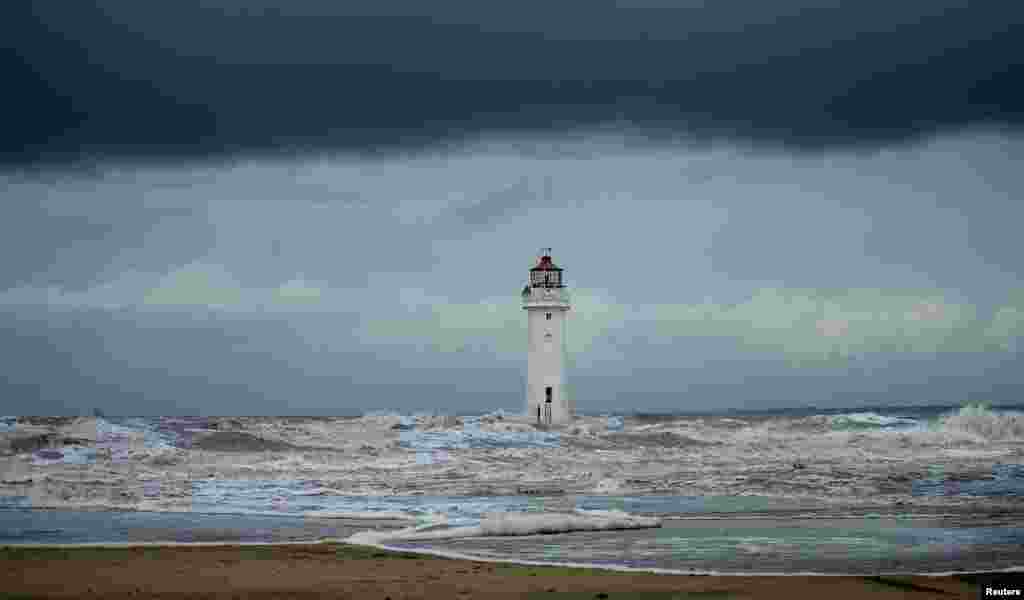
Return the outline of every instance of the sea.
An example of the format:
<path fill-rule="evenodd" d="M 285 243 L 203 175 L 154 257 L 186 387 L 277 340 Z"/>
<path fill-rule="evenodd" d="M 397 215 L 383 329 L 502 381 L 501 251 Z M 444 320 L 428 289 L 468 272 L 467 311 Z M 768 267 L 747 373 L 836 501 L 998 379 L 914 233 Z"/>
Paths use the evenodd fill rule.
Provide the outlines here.
<path fill-rule="evenodd" d="M 346 496 L 326 494 L 317 480 L 229 481 L 195 481 L 189 512 L 39 510 L 21 496 L 0 496 L 0 544 L 58 544 L 239 542 L 268 543 L 345 539 L 364 530 L 396 531 L 412 524 L 368 519 L 365 514 L 407 514 L 418 527 L 443 514 L 446 528 L 455 531 L 478 526 L 488 513 L 546 513 L 555 505 L 582 514 L 611 510 L 661 520 L 661 527 L 509 536 L 444 536 L 427 540 L 385 539 L 378 546 L 485 560 L 581 565 L 687 573 L 778 574 L 943 573 L 1024 568 L 1024 464 L 1000 464 L 985 478 L 950 483 L 926 478 L 913 482 L 912 495 L 1021 499 L 1021 511 L 968 514 L 916 513 L 912 508 L 873 513 L 839 514 L 796 505 L 792 500 L 753 496 L 577 496 L 555 500 L 528 496 Z M 651 419 L 694 416 L 799 418 L 826 415 L 836 431 L 890 431 L 895 433 L 934 428 L 951 414 L 1024 415 L 1024 406 L 959 406 L 825 408 L 809 407 L 775 410 L 731 410 L 712 413 L 638 411 L 591 414 L 607 418 L 609 430 L 621 429 L 624 417 Z M 542 447 L 556 441 L 543 435 L 472 433 L 481 414 L 464 416 L 467 426 L 461 432 L 417 432 L 408 414 L 402 444 L 416 450 L 475 447 Z M 160 417 L 104 417 L 112 438 L 129 429 L 148 431 L 155 443 L 178 447 L 200 420 Z M 356 521 L 321 515 L 362 514 Z M 44 456 L 42 460 L 80 460 L 70 456 Z M 0 427 L 11 427 L 11 418 L 0 418 Z"/>

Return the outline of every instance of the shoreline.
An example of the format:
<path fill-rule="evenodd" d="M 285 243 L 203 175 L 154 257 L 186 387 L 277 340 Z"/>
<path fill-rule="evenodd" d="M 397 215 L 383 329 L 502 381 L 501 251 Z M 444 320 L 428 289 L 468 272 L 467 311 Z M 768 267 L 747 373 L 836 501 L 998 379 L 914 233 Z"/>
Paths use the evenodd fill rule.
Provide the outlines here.
<path fill-rule="evenodd" d="M 826 594 L 833 599 L 860 598 L 867 594 L 895 597 L 976 597 L 980 586 L 994 582 L 1019 587 L 1024 584 L 1024 569 L 924 574 L 884 574 L 860 575 L 797 573 L 789 574 L 676 572 L 664 573 L 641 569 L 613 570 L 606 565 L 538 564 L 443 556 L 325 540 L 319 543 L 142 545 L 106 547 L 0 547 L 6 569 L 0 572 L 0 589 L 9 597 L 174 598 L 238 598 L 313 597 L 418 599 L 483 598 L 645 598 L 670 600 L 682 593 L 719 596 L 813 598 Z"/>
<path fill-rule="evenodd" d="M 795 572 L 731 572 L 711 570 L 681 569 L 668 569 L 649 567 L 634 567 L 602 563 L 535 561 L 482 557 L 444 550 L 433 550 L 421 548 L 414 549 L 400 548 L 379 544 L 338 542 L 348 545 L 369 547 L 390 552 L 406 552 L 432 556 L 440 558 L 499 564 L 508 564 L 560 568 L 571 568 L 608 571 L 619 573 L 647 573 L 665 575 L 731 577 L 868 577 L 864 573 L 828 573 L 807 571 Z M 964 575 L 1024 573 L 1024 564 L 1017 566 L 987 570 L 970 570 L 929 573 L 925 572 L 879 572 L 872 575 L 887 576 L 944 577 Z"/>
<path fill-rule="evenodd" d="M 500 565 L 513 565 L 559 569 L 564 568 L 621 573 L 641 573 L 678 576 L 749 577 L 825 577 L 858 578 L 875 576 L 894 577 L 948 577 L 970 575 L 1024 574 L 1024 564 L 996 569 L 973 569 L 936 572 L 882 571 L 868 575 L 861 573 L 831 573 L 811 571 L 787 572 L 736 572 L 712 570 L 682 569 L 670 569 L 651 567 L 635 567 L 605 563 L 537 561 L 479 556 L 454 551 L 423 548 L 407 548 L 364 542 L 349 542 L 342 539 L 327 539 L 304 541 L 253 542 L 235 541 L 189 542 L 160 541 L 154 542 L 115 542 L 58 544 L 46 543 L 0 543 L 0 556 L 10 551 L 33 550 L 37 551 L 60 550 L 125 550 L 142 549 L 264 547 L 311 547 L 315 546 L 371 549 L 397 556 L 406 555 Z"/>

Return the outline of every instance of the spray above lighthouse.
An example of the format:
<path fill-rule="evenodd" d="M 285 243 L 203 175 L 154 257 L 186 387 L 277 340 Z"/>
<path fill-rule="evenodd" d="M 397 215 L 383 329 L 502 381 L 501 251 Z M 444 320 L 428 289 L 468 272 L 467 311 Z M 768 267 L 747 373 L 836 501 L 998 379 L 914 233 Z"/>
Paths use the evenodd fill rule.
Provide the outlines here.
<path fill-rule="evenodd" d="M 523 308 L 528 312 L 528 357 L 526 387 L 526 405 L 527 415 L 543 424 L 564 424 L 573 420 L 574 406 L 569 394 L 564 371 L 567 356 L 566 343 L 566 324 L 570 303 L 569 295 L 564 283 L 563 272 L 552 260 L 550 247 L 541 251 L 536 265 L 531 269 L 529 282 L 522 291 Z"/>

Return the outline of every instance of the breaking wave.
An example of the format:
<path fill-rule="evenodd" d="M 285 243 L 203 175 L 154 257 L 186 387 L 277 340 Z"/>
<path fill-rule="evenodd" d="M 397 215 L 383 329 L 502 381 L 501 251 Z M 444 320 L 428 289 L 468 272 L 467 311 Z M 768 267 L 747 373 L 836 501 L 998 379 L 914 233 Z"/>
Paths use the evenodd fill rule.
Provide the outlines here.
<path fill-rule="evenodd" d="M 504 411 L 499 411 L 479 416 L 445 417 L 427 413 L 412 415 L 382 412 L 368 413 L 362 418 L 381 424 L 390 424 L 393 429 L 400 432 L 399 446 L 416 450 L 495 449 L 514 448 L 550 448 L 560 446 L 561 436 L 556 432 L 540 431 L 528 424 L 504 422 Z"/>
<path fill-rule="evenodd" d="M 860 412 L 837 415 L 830 417 L 832 429 L 838 431 L 875 430 L 891 429 L 904 431 L 924 428 L 924 424 L 919 420 L 911 417 L 891 416 L 883 415 L 873 412 Z"/>
<path fill-rule="evenodd" d="M 478 424 L 468 421 L 462 429 L 437 431 L 422 431 L 416 430 L 402 431 L 400 437 L 400 446 L 418 450 L 486 448 L 550 448 L 560 446 L 560 435 L 556 433 L 537 431 L 489 431 L 481 429 Z"/>
<path fill-rule="evenodd" d="M 652 517 L 642 517 L 617 511 L 589 511 L 577 509 L 569 513 L 543 513 L 535 514 L 518 512 L 491 513 L 484 516 L 479 525 L 448 528 L 447 520 L 441 516 L 438 520 L 396 531 L 366 531 L 355 534 L 344 541 L 359 544 L 378 544 L 390 541 L 417 541 L 453 539 L 470 537 L 515 536 L 577 532 L 654 528 L 661 527 L 662 520 Z"/>
<path fill-rule="evenodd" d="M 826 417 L 833 431 L 890 431 L 903 433 L 922 432 L 933 432 L 972 436 L 987 441 L 1004 441 L 1024 439 L 1024 413 L 1018 411 L 993 409 L 983 403 L 972 403 L 954 410 L 928 416 L 912 416 L 905 414 L 883 414 L 872 411 L 845 413 Z"/>
<path fill-rule="evenodd" d="M 941 417 L 939 421 L 939 426 L 943 431 L 973 435 L 987 440 L 994 441 L 1024 440 L 1024 413 L 1013 411 L 993 411 L 985 404 L 968 404 L 952 414 Z"/>

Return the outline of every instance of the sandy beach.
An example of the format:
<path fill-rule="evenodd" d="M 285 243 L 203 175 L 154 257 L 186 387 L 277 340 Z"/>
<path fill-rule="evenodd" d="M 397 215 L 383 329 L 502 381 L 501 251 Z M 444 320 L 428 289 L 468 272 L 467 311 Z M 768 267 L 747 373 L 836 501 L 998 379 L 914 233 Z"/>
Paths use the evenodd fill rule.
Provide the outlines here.
<path fill-rule="evenodd" d="M 802 576 L 764 577 L 726 577 L 645 574 L 556 567 L 540 567 L 448 559 L 329 543 L 304 545 L 164 546 L 121 548 L 1 548 L 0 588 L 4 598 L 260 598 L 331 598 L 413 600 L 466 600 L 474 598 L 672 599 L 677 598 L 865 598 L 977 598 L 979 586 L 995 580 L 1004 585 L 1024 586 L 1023 574 L 875 577 L 824 577 Z"/>

